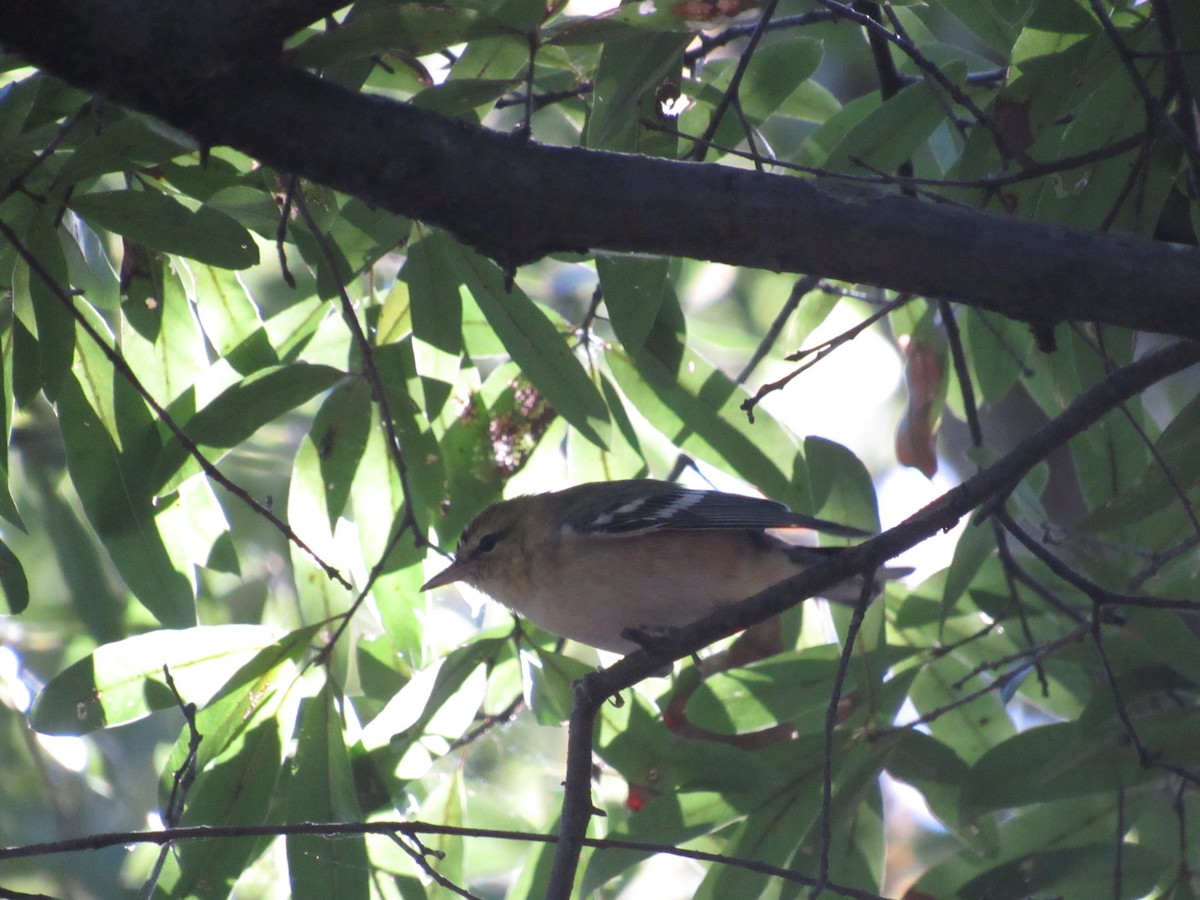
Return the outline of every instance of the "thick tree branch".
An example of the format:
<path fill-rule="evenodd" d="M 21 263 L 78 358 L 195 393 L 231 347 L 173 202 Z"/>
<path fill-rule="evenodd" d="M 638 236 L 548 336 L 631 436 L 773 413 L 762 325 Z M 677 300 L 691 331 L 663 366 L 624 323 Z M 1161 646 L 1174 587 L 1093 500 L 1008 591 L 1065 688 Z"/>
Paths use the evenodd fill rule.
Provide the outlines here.
<path fill-rule="evenodd" d="M 283 65 L 275 48 L 264 50 L 263 36 L 272 34 L 256 15 L 252 39 L 232 32 L 219 39 L 208 28 L 199 48 L 191 30 L 171 22 L 199 20 L 194 4 L 170 0 L 147 4 L 120 0 L 42 0 L 0 4 L 0 43 L 64 80 L 155 116 L 191 134 L 204 145 L 229 145 L 273 166 L 359 197 L 372 204 L 443 227 L 510 268 L 554 252 L 599 249 L 682 256 L 774 270 L 815 274 L 964 302 L 1027 321 L 1086 320 L 1200 338 L 1200 250 L 1131 237 L 1088 233 L 811 180 L 579 149 L 544 146 L 462 124 L 420 109 L 352 92 Z M 293 9 L 288 25 L 333 5 L 304 0 L 291 6 L 276 0 L 276 7 Z M 226 0 L 220 22 L 237 22 L 236 3 Z"/>

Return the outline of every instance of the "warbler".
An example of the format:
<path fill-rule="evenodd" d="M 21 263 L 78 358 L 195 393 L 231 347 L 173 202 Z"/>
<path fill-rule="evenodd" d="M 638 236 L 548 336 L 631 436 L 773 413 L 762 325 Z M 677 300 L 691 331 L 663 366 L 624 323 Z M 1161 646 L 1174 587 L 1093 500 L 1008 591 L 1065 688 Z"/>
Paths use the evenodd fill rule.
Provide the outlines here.
<path fill-rule="evenodd" d="M 554 492 L 516 497 L 488 507 L 466 527 L 451 565 L 422 585 L 422 591 L 458 582 L 467 583 L 554 634 L 601 649 L 625 653 L 639 646 L 628 635 L 659 633 L 692 623 L 723 605 L 743 600 L 839 552 L 839 548 L 820 548 L 790 544 L 765 530 L 802 527 L 840 536 L 864 536 L 866 531 L 794 512 L 776 501 L 716 491 L 691 489 L 669 482 L 648 479 L 589 483 Z M 855 600 L 862 587 L 847 581 L 825 593 L 830 599 Z M 893 577 L 908 570 L 884 570 L 880 577 Z"/>

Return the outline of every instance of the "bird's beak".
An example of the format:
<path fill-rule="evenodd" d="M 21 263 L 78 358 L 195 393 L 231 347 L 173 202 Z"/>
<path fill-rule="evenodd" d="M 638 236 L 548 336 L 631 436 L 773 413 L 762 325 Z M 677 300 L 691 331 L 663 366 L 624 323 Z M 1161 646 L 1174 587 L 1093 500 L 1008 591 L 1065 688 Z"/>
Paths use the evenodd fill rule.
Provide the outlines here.
<path fill-rule="evenodd" d="M 430 579 L 420 588 L 421 592 L 463 580 L 467 574 L 465 563 L 455 561 L 445 569 Z"/>

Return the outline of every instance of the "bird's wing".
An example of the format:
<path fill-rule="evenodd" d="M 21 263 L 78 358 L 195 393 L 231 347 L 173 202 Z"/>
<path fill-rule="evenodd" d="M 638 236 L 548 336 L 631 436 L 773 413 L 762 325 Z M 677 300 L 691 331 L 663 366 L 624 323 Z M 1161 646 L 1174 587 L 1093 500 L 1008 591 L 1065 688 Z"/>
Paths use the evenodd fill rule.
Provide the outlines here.
<path fill-rule="evenodd" d="M 575 533 L 623 535 L 653 531 L 725 530 L 803 527 L 835 535 L 861 536 L 867 533 L 858 529 L 792 511 L 784 504 L 765 499 L 714 491 L 691 489 L 665 482 L 653 489 L 644 488 L 635 495 L 632 491 L 624 497 L 615 497 L 610 505 L 599 511 L 592 509 L 569 520 L 568 525 Z"/>

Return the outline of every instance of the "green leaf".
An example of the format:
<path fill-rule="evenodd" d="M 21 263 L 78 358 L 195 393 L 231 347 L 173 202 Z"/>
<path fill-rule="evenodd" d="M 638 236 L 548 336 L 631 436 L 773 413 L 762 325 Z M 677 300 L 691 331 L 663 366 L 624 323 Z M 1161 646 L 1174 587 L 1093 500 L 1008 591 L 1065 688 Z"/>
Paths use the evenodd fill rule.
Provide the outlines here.
<path fill-rule="evenodd" d="M 215 463 L 229 451 L 253 435 L 259 428 L 306 402 L 319 393 L 330 388 L 344 377 L 344 373 L 329 366 L 296 363 L 259 371 L 227 389 L 185 423 L 183 430 L 211 463 Z M 172 491 L 185 480 L 201 470 L 200 464 L 173 435 L 164 447 L 154 468 L 152 482 L 156 493 L 163 494 Z"/>
<path fill-rule="evenodd" d="M 529 683 L 528 702 L 539 724 L 552 726 L 560 725 L 569 719 L 574 699 L 574 681 L 594 671 L 594 667 L 565 655 L 537 647 L 536 652 L 537 665 L 530 666 L 527 673 Z"/>
<path fill-rule="evenodd" d="M 644 140 L 654 144 L 662 139 L 641 126 L 642 116 L 655 114 L 656 90 L 669 76 L 679 71 L 682 51 L 692 39 L 691 33 L 647 31 L 642 32 L 633 40 L 618 39 L 605 43 L 593 80 L 592 103 L 584 134 L 583 146 L 628 152 L 647 151 L 641 145 Z"/>
<path fill-rule="evenodd" d="M 881 172 L 892 172 L 911 159 L 919 148 L 946 119 L 945 108 L 937 93 L 924 82 L 907 86 L 874 110 L 848 131 L 844 138 L 830 154 L 825 166 L 836 170 L 861 171 L 864 165 Z M 948 74 L 951 80 L 961 80 L 965 70 Z"/>
<path fill-rule="evenodd" d="M 47 397 L 53 401 L 70 370 L 75 351 L 75 320 L 66 304 L 71 290 L 66 259 L 55 227 L 46 216 L 34 217 L 26 237 L 27 249 L 35 256 L 44 272 L 53 279 L 53 286 L 47 283 L 40 273 L 30 271 L 24 261 L 19 263 L 14 274 L 14 289 L 19 304 L 26 295 L 31 303 L 36 326 L 40 378 Z"/>
<path fill-rule="evenodd" d="M 910 696 L 918 713 L 934 717 L 927 725 L 933 737 L 950 747 L 968 763 L 972 763 L 990 749 L 1014 734 L 1015 729 L 995 691 L 985 693 L 967 703 L 962 702 L 965 695 L 973 693 L 986 685 L 978 675 L 968 678 L 973 668 L 972 661 L 963 659 L 959 653 L 947 653 L 922 669 L 913 682 Z M 965 635 L 951 630 L 948 622 L 944 640 L 948 644 Z"/>
<path fill-rule="evenodd" d="M 865 466 L 850 450 L 838 443 L 820 437 L 810 436 L 804 440 L 804 456 L 815 505 L 816 514 L 823 518 L 870 531 L 876 531 L 880 528 L 876 495 L 870 475 Z"/>
<path fill-rule="evenodd" d="M 10 614 L 18 614 L 24 612 L 29 602 L 29 586 L 21 562 L 5 542 L 0 541 L 0 592 Z"/>
<path fill-rule="evenodd" d="M 450 240 L 443 233 L 435 231 L 409 246 L 407 260 L 401 274 L 409 287 L 413 332 L 422 341 L 451 355 L 461 354 L 463 349 L 462 322 L 462 301 L 459 291 L 462 279 L 457 272 Z"/>
<path fill-rule="evenodd" d="M 925 872 L 912 888 L 915 896 L 954 897 L 999 896 L 1021 898 L 1036 896 L 1092 897 L 1111 893 L 1116 850 L 1114 838 L 1120 816 L 1125 818 L 1125 829 L 1138 828 L 1148 817 L 1173 818 L 1162 806 L 1155 808 L 1151 799 L 1158 788 L 1130 788 L 1119 798 L 1115 795 L 1096 796 L 1031 807 L 1005 817 L 998 828 L 992 828 L 996 840 L 984 854 L 967 847 Z M 1146 872 L 1144 857 L 1133 862 L 1130 871 L 1124 869 L 1134 845 L 1127 843 L 1120 850 L 1129 893 L 1122 891 L 1121 897 L 1140 897 L 1151 893 L 1146 879 L 1166 871 L 1161 859 L 1154 873 Z M 1014 894 L 1021 867 L 1027 867 L 1028 882 Z M 1141 845 L 1159 852 L 1169 842 L 1152 840 Z M 1104 876 L 1095 869 L 1102 864 Z"/>
<path fill-rule="evenodd" d="M 455 242 L 453 249 L 460 269 L 476 301 L 514 361 L 560 415 L 592 442 L 603 448 L 608 447 L 611 419 L 599 389 L 567 345 L 565 338 L 538 307 L 515 285 L 507 289 L 501 272 L 494 264 Z"/>
<path fill-rule="evenodd" d="M 967 308 L 959 311 L 969 351 L 972 372 L 975 376 L 980 390 L 980 404 L 991 406 L 1003 400 L 1021 377 L 1032 375 L 1032 369 L 1026 369 L 1026 360 L 1032 356 L 1033 340 L 1030 328 L 1016 321 L 979 310 Z"/>
<path fill-rule="evenodd" d="M 479 10 L 447 5 L 398 4 L 356 10 L 337 28 L 327 29 L 314 35 L 296 48 L 292 65 L 307 68 L 329 65 L 352 59 L 364 59 L 375 55 L 399 52 L 416 56 L 423 56 L 484 35 L 499 33 L 499 27 Z"/>
<path fill-rule="evenodd" d="M 71 197 L 70 207 L 93 226 L 116 233 L 156 250 L 188 257 L 197 261 L 229 269 L 245 269 L 259 262 L 257 246 L 247 231 L 228 215 L 204 205 L 193 211 L 169 196 L 152 190 L 135 191 L 130 190 L 82 194 Z"/>
<path fill-rule="evenodd" d="M 986 560 L 990 558 L 996 550 L 995 535 L 990 523 L 984 522 L 979 524 L 969 523 L 958 540 L 946 579 L 942 600 L 942 618 L 947 618 L 953 613 L 959 600 L 971 584 Z"/>
<path fill-rule="evenodd" d="M 820 41 L 791 32 L 775 32 L 764 39 L 756 50 L 747 68 L 739 90 L 739 100 L 747 116 L 760 123 L 781 108 L 803 82 L 812 76 L 822 61 L 823 46 Z"/>
<path fill-rule="evenodd" d="M 309 652 L 313 641 L 323 626 L 319 624 L 296 629 L 259 648 L 226 680 L 196 714 L 196 726 L 203 738 L 196 759 L 197 770 L 202 771 L 225 754 L 237 748 L 247 732 L 261 721 L 277 718 L 299 675 L 298 663 Z M 171 790 L 173 773 L 180 770 L 189 752 L 190 736 L 186 728 L 177 739 L 159 782 L 160 800 L 165 804 Z M 217 684 L 209 681 L 209 692 Z"/>
<path fill-rule="evenodd" d="M 225 625 L 176 630 L 158 630 L 101 646 L 63 671 L 47 684 L 35 701 L 30 716 L 31 726 L 41 733 L 81 735 L 98 729 L 132 722 L 158 710 L 178 706 L 165 681 L 163 666 L 167 665 L 183 700 L 201 705 L 241 666 L 279 637 L 278 629 L 254 625 Z"/>
<path fill-rule="evenodd" d="M 269 343 L 258 308 L 248 290 L 235 273 L 217 267 L 180 263 L 185 265 L 194 280 L 195 311 L 205 336 L 219 357 L 226 359 L 242 375 L 280 363 Z"/>
<path fill-rule="evenodd" d="M 713 832 L 744 817 L 746 797 L 731 797 L 713 792 L 672 792 L 656 798 L 608 834 L 609 838 L 660 844 L 681 845 Z M 590 896 L 609 881 L 652 856 L 652 851 L 644 851 L 612 848 L 593 856 L 587 865 L 578 897 Z"/>
<path fill-rule="evenodd" d="M 942 0 L 942 6 L 971 30 L 974 35 L 996 52 L 1007 56 L 1020 31 L 1018 22 L 1023 2 L 1019 5 L 1011 0 Z"/>
<path fill-rule="evenodd" d="M 1084 729 L 1079 722 L 1057 723 L 1033 728 L 1012 737 L 988 751 L 975 764 L 964 787 L 963 814 L 967 820 L 989 811 L 1119 790 L 1162 777 L 1164 772 L 1142 766 L 1122 724 L 1113 717 L 1095 732 Z M 1196 723 L 1187 711 L 1175 711 L 1133 718 L 1134 724 L 1153 758 L 1186 765 L 1198 737 Z"/>
<path fill-rule="evenodd" d="M 643 347 L 658 315 L 668 283 L 670 261 L 666 258 L 596 255 L 596 268 L 605 305 L 608 311 L 613 329 L 626 352 L 633 354 Z"/>
<path fill-rule="evenodd" d="M 1183 407 L 1167 426 L 1155 445 L 1157 458 L 1151 459 L 1130 485 L 1093 512 L 1084 522 L 1087 527 L 1100 531 L 1133 525 L 1177 502 L 1178 488 L 1189 492 L 1200 480 L 1200 396 Z"/>
<path fill-rule="evenodd" d="M 739 406 L 748 395 L 723 373 L 694 353 L 687 352 L 676 373 L 670 371 L 646 349 L 632 358 L 615 349 L 605 355 L 616 383 L 645 419 L 681 449 L 734 474 L 752 484 L 770 498 L 784 502 L 798 511 L 814 512 L 806 478 L 798 475 L 796 484 L 783 473 L 794 471 L 803 472 L 797 439 L 762 410 L 757 410 L 755 424 L 750 424 Z"/>
<path fill-rule="evenodd" d="M 167 133 L 164 129 L 154 127 L 146 118 L 114 108 L 105 115 L 104 128 L 96 130 L 89 128 L 81 129 L 86 135 L 81 137 L 78 130 L 72 137 L 72 150 L 55 174 L 56 185 L 67 187 L 109 172 L 123 172 L 132 168 L 131 163 L 145 165 L 160 164 L 185 154 L 195 154 L 196 144 L 180 132 Z"/>
<path fill-rule="evenodd" d="M 351 487 L 366 449 L 372 418 L 370 388 L 364 379 L 345 380 L 329 393 L 313 421 L 310 438 L 318 453 L 321 477 L 325 492 L 325 505 L 331 529 L 345 511 Z"/>
<path fill-rule="evenodd" d="M 362 820 L 363 814 L 356 795 L 349 754 L 344 742 L 343 724 L 336 705 L 338 698 L 331 684 L 327 680 L 320 693 L 301 702 L 294 764 L 287 783 L 287 814 L 290 822 L 356 822 Z M 291 896 L 298 898 L 337 898 L 341 900 L 367 900 L 370 869 L 364 835 L 329 838 L 318 835 L 290 835 L 286 840 Z"/>
<path fill-rule="evenodd" d="M 197 776 L 188 793 L 188 802 L 179 824 L 183 827 L 203 825 L 237 827 L 253 826 L 266 820 L 281 770 L 284 745 L 280 719 L 272 715 L 254 717 L 253 723 L 241 733 L 225 755 Z M 198 898 L 216 900 L 228 897 L 234 884 L 260 847 L 260 840 L 253 837 L 224 837 L 182 842 L 163 868 L 158 884 L 168 898 Z"/>
<path fill-rule="evenodd" d="M 122 354 L 143 385 L 160 404 L 166 406 L 206 378 L 213 378 L 203 334 L 185 284 L 176 267 L 169 265 L 165 257 L 151 253 L 147 266 L 153 270 L 152 279 L 136 279 L 122 308 L 120 344 Z"/>
<path fill-rule="evenodd" d="M 419 777 L 435 761 L 426 745 L 431 734 L 460 733 L 453 726 L 465 727 L 473 718 L 483 700 L 483 673 L 479 668 L 490 665 L 506 651 L 507 639 L 484 636 L 452 652 L 429 668 L 415 674 L 411 680 L 363 730 L 362 745 L 375 757 L 380 771 L 401 772 L 407 777 Z"/>
<path fill-rule="evenodd" d="M 1113 842 L 1105 841 L 1086 846 L 1031 853 L 993 867 L 963 884 L 958 895 L 966 897 L 986 897 L 990 900 L 1021 900 L 1033 896 L 1062 896 L 1095 897 L 1108 894 L 1113 888 L 1115 859 Z M 1155 848 L 1127 842 L 1121 849 L 1121 897 L 1145 897 L 1162 873 L 1164 856 Z"/>
<path fill-rule="evenodd" d="M 58 417 L 64 440 L 71 479 L 90 522 L 124 580 L 144 606 L 164 625 L 181 628 L 195 624 L 194 592 L 188 575 L 177 571 L 167 551 L 155 520 L 155 511 L 148 475 L 161 447 L 157 430 L 141 397 L 122 379 L 111 380 L 112 411 L 119 444 L 84 394 L 79 382 L 73 377 L 64 382 L 57 401 Z"/>
<path fill-rule="evenodd" d="M 794 722 L 804 731 L 822 729 L 831 685 L 838 667 L 839 649 L 836 645 L 823 645 L 788 654 L 781 654 L 751 665 L 730 670 L 705 679 L 687 701 L 687 718 L 692 724 L 719 734 L 743 734 L 771 727 L 782 722 Z"/>
<path fill-rule="evenodd" d="M 959 819 L 962 786 L 969 776 L 969 768 L 951 747 L 916 729 L 901 729 L 884 735 L 881 740 L 891 746 L 885 767 L 891 776 L 916 788 L 921 794 L 931 813 L 968 845 L 980 853 L 994 852 L 998 838 L 991 819 L 982 819 L 964 826 Z"/>

